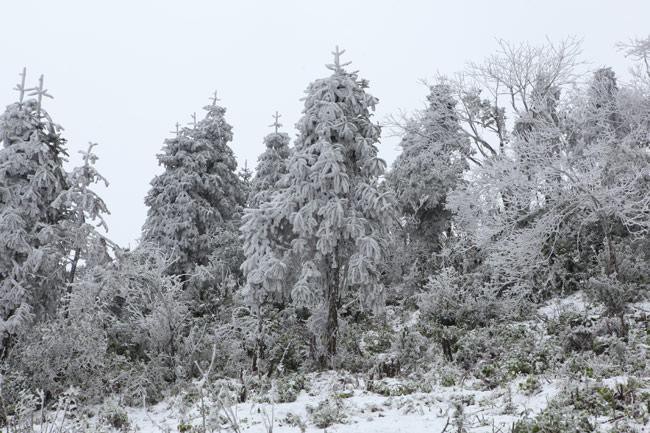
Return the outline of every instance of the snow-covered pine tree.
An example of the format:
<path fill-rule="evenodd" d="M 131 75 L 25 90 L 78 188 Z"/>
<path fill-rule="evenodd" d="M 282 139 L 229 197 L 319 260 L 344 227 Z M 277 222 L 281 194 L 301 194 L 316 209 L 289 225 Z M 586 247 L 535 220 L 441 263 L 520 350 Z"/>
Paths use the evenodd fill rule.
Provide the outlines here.
<path fill-rule="evenodd" d="M 82 156 L 82 165 L 73 169 L 67 176 L 68 189 L 64 190 L 51 205 L 66 213 L 66 219 L 61 222 L 61 227 L 66 235 L 70 254 L 67 281 L 71 284 L 75 281 L 78 265 L 81 258 L 88 267 L 109 260 L 108 247 L 113 244 L 98 232 L 98 228 L 109 231 L 103 215 L 109 214 L 106 204 L 98 194 L 91 189 L 92 185 L 102 183 L 108 187 L 108 181 L 95 169 L 95 163 L 98 158 L 92 149 L 98 144 L 90 143 L 86 151 L 78 151 Z"/>
<path fill-rule="evenodd" d="M 467 158 L 472 152 L 470 141 L 461 129 L 452 90 L 444 81 L 430 87 L 430 93 L 427 98 L 428 106 L 409 121 L 404 128 L 404 135 L 401 142 L 402 152 L 397 158 L 387 178 L 387 182 L 397 197 L 404 220 L 403 227 L 407 236 L 404 254 L 400 254 L 413 267 L 420 278 L 425 278 L 433 271 L 431 266 L 434 253 L 440 251 L 444 236 L 450 234 L 451 226 L 451 213 L 446 207 L 447 194 L 461 184 L 464 171 L 468 168 Z"/>
<path fill-rule="evenodd" d="M 259 157 L 255 175 L 252 186 L 252 196 L 250 202 L 250 207 L 255 207 L 269 198 L 277 183 L 287 172 L 287 165 L 290 152 L 289 145 L 290 139 L 287 133 L 277 131 L 283 125 L 279 123 L 280 114 L 276 111 L 274 118 L 274 123 L 269 126 L 274 128 L 274 132 L 268 135 L 264 138 L 265 150 Z"/>
<path fill-rule="evenodd" d="M 242 227 L 245 259 L 242 269 L 247 277 L 247 289 L 254 301 L 259 302 L 269 295 L 289 289 L 292 301 L 299 305 L 320 306 L 317 317 L 326 316 L 324 327 L 325 349 L 333 364 L 337 348 L 339 302 L 343 290 L 355 291 L 363 305 L 376 306 L 382 302 L 383 290 L 378 283 L 377 266 L 381 259 L 386 228 L 394 216 L 394 199 L 391 193 L 379 192 L 379 180 L 385 170 L 385 162 L 379 158 L 376 145 L 380 137 L 380 127 L 371 121 L 371 114 L 378 100 L 366 92 L 367 81 L 359 78 L 356 72 L 347 72 L 340 61 L 341 51 L 334 51 L 334 63 L 327 66 L 334 74 L 310 84 L 306 92 L 303 115 L 297 126 L 299 133 L 286 175 L 281 179 L 279 191 L 257 209 L 247 209 Z"/>
<path fill-rule="evenodd" d="M 61 128 L 53 122 L 42 106 L 43 97 L 51 97 L 44 88 L 42 75 L 37 88 L 25 89 L 26 72 L 23 68 L 21 83 L 16 88 L 20 93 L 19 101 L 8 106 L 0 118 L 0 138 L 2 145 L 0 149 L 0 351 L 6 348 L 12 338 L 24 332 L 35 319 L 41 320 L 53 313 L 64 285 L 65 273 L 64 265 L 66 252 L 62 240 L 59 224 L 65 217 L 65 212 L 51 205 L 66 188 L 65 174 L 62 164 L 66 155 L 65 142 L 60 133 Z M 37 97 L 25 99 L 25 92 Z"/>
<path fill-rule="evenodd" d="M 165 171 L 153 179 L 151 189 L 144 201 L 149 208 L 147 218 L 143 228 L 142 242 L 154 244 L 173 256 L 174 260 L 169 269 L 171 274 L 180 276 L 185 283 L 191 278 L 197 266 L 206 266 L 210 261 L 210 255 L 219 247 L 217 235 L 230 220 L 239 213 L 244 202 L 242 183 L 237 173 L 237 163 L 233 152 L 228 144 L 232 139 L 232 127 L 224 120 L 225 109 L 217 104 L 216 93 L 210 104 L 204 107 L 207 112 L 205 118 L 197 122 L 195 114 L 191 127 L 180 128 L 174 137 L 165 140 L 162 154 L 158 155 L 159 164 L 165 166 Z"/>
<path fill-rule="evenodd" d="M 244 198 L 244 203 L 247 207 L 251 199 L 252 195 L 252 190 L 253 174 L 252 170 L 248 168 L 248 163 L 246 159 L 244 162 L 244 166 L 240 169 L 238 174 L 240 178 L 242 183 L 242 187 L 245 199 Z"/>

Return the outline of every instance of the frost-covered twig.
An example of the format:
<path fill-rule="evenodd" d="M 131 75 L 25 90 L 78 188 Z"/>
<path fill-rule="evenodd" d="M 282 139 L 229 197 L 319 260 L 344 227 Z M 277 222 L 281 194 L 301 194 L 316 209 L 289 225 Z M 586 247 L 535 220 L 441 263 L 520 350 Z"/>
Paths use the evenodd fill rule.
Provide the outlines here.
<path fill-rule="evenodd" d="M 266 433 L 273 433 L 274 419 L 274 405 L 271 405 L 271 409 L 270 414 L 265 410 L 262 410 L 262 415 L 263 415 L 262 419 Z"/>

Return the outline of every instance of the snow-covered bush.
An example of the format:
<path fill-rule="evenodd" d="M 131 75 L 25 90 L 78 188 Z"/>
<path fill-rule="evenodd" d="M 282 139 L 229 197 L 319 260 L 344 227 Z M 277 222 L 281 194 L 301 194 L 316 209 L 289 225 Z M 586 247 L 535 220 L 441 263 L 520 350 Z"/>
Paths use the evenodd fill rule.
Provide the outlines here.
<path fill-rule="evenodd" d="M 594 424 L 587 415 L 576 414 L 571 408 L 558 405 L 551 405 L 540 414 L 531 419 L 527 418 L 519 420 L 513 424 L 511 433 L 526 433 L 549 432 L 576 433 L 588 433 L 595 432 L 596 428 Z"/>
<path fill-rule="evenodd" d="M 271 389 L 273 403 L 283 403 L 295 401 L 302 390 L 308 389 L 308 385 L 307 380 L 303 374 L 298 373 L 294 373 L 281 376 L 274 380 Z"/>
<path fill-rule="evenodd" d="M 470 330 L 464 330 L 458 337 L 455 343 L 455 350 L 452 361 L 480 380 L 488 388 L 493 388 L 506 382 L 520 375 L 542 374 L 558 366 L 563 359 L 562 349 L 557 347 L 557 342 L 542 339 L 540 335 L 542 331 L 528 328 L 525 324 L 512 324 L 508 323 Z"/>
<path fill-rule="evenodd" d="M 297 428 L 302 433 L 306 432 L 307 426 L 304 419 L 297 415 L 290 412 L 280 421 L 280 426 L 283 424 L 293 427 Z"/>
<path fill-rule="evenodd" d="M 421 368 L 426 368 L 426 365 L 430 358 L 428 351 L 430 344 L 429 340 L 418 331 L 417 326 L 405 326 L 396 332 L 395 336 L 392 340 L 391 353 L 394 354 L 394 360 L 398 363 L 401 374 L 415 371 Z"/>
<path fill-rule="evenodd" d="M 233 304 L 227 308 L 224 321 L 213 328 L 208 338 L 217 346 L 217 369 L 228 377 L 240 377 L 242 369 L 255 373 L 249 379 L 272 378 L 288 373 L 297 372 L 305 368 L 310 358 L 310 346 L 312 338 L 305 324 L 306 317 L 304 309 L 291 306 L 275 308 L 266 308 L 256 311 L 248 306 L 243 305 L 238 297 Z"/>
<path fill-rule="evenodd" d="M 189 306 L 194 315 L 209 318 L 223 314 L 222 307 L 232 301 L 233 294 L 241 284 L 242 277 L 240 267 L 244 258 L 238 229 L 240 222 L 239 215 L 235 215 L 230 221 L 225 222 L 212 233 L 214 245 L 205 263 L 196 265 L 193 274 L 188 278 L 186 291 L 184 298 L 188 300 Z"/>
<path fill-rule="evenodd" d="M 334 424 L 344 423 L 348 417 L 346 404 L 345 404 L 344 400 L 335 396 L 331 396 L 321 401 L 314 407 L 308 405 L 307 410 L 310 420 L 316 427 L 324 429 Z"/>
<path fill-rule="evenodd" d="M 395 396 L 402 396 L 411 394 L 423 390 L 422 383 L 407 379 L 384 378 L 379 380 L 368 380 L 366 384 L 366 390 L 372 392 L 388 397 Z"/>
<path fill-rule="evenodd" d="M 29 391 L 23 389 L 9 407 L 6 400 L 0 398 L 0 426 L 8 433 L 42 433 L 46 432 L 73 433 L 84 433 L 90 430 L 90 426 L 87 420 L 82 416 L 77 416 L 77 389 L 70 388 L 50 404 L 43 390 Z M 0 392 L 2 389 L 2 383 L 0 383 Z"/>
<path fill-rule="evenodd" d="M 522 316 L 522 312 L 528 308 L 526 301 L 514 299 L 500 299 L 489 284 L 479 285 L 472 275 L 462 275 L 452 268 L 444 268 L 438 274 L 431 276 L 424 292 L 418 295 L 420 310 L 417 330 L 423 335 L 436 341 L 440 346 L 442 354 L 447 361 L 453 361 L 454 353 L 459 350 L 458 341 L 467 331 L 489 326 L 505 318 L 514 319 Z M 467 366 L 466 360 L 462 362 Z"/>
<path fill-rule="evenodd" d="M 182 295 L 182 288 L 178 280 L 165 274 L 166 257 L 152 249 L 143 252 L 143 247 L 133 252 L 117 252 L 116 261 L 86 271 L 81 279 L 72 285 L 70 294 L 55 318 L 36 326 L 32 332 L 19 341 L 7 360 L 9 366 L 30 379 L 30 389 L 41 388 L 50 396 L 56 397 L 70 386 L 78 386 L 82 399 L 96 399 L 107 393 L 121 390 L 132 403 L 140 404 L 143 393 L 152 401 L 162 398 L 162 390 L 172 381 L 191 378 L 195 351 L 200 345 L 200 339 L 193 333 L 188 306 Z"/>
<path fill-rule="evenodd" d="M 631 377 L 627 381 L 618 383 L 612 386 L 601 384 L 595 384 L 567 387 L 539 414 L 535 417 L 522 419 L 515 424 L 513 431 L 517 433 L 542 432 L 574 432 L 578 433 L 603 431 L 596 423 L 597 417 L 606 417 L 612 421 L 628 421 L 614 425 L 611 432 L 622 432 L 633 426 L 626 423 L 631 422 L 637 426 L 644 425 L 650 421 L 650 394 L 646 391 L 641 391 L 641 387 L 646 386 L 641 384 Z"/>
<path fill-rule="evenodd" d="M 618 331 L 619 335 L 624 335 L 627 331 L 627 325 L 625 319 L 625 314 L 628 310 L 628 304 L 640 300 L 643 296 L 644 288 L 640 287 L 635 284 L 625 283 L 614 277 L 605 275 L 600 277 L 592 277 L 588 282 L 588 292 L 596 302 L 603 304 L 605 306 L 607 314 L 618 319 L 620 328 Z"/>
<path fill-rule="evenodd" d="M 115 429 L 124 432 L 129 431 L 130 423 L 127 412 L 114 401 L 110 401 L 102 406 L 98 415 L 98 421 Z"/>
<path fill-rule="evenodd" d="M 56 398 L 72 385 L 81 390 L 79 397 L 94 400 L 100 399 L 109 389 L 107 381 L 112 364 L 111 356 L 108 352 L 108 338 L 104 329 L 99 325 L 98 316 L 90 315 L 66 317 L 61 316 L 33 328 L 32 332 L 18 343 L 7 361 L 10 367 L 30 378 L 28 384 L 31 391 L 42 389 L 49 398 Z"/>

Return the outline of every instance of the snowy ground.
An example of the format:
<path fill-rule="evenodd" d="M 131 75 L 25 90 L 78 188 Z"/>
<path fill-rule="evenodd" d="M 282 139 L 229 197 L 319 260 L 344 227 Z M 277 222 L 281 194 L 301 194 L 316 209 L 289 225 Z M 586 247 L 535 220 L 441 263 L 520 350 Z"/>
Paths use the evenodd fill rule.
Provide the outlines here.
<path fill-rule="evenodd" d="M 536 413 L 545 407 L 548 401 L 556 395 L 559 386 L 554 382 L 546 383 L 538 394 L 528 396 L 515 392 L 516 383 L 512 383 L 510 414 L 504 414 L 504 408 L 508 407 L 507 390 L 477 391 L 467 387 L 442 387 L 433 389 L 428 393 L 420 392 L 402 396 L 387 397 L 363 390 L 365 384 L 360 379 L 358 387 L 351 385 L 341 388 L 335 379 L 335 373 L 323 373 L 312 376 L 312 390 L 308 393 L 303 390 L 295 402 L 277 404 L 259 403 L 246 403 L 232 406 L 238 417 L 242 432 L 267 432 L 264 421 L 272 415 L 274 420 L 273 432 L 365 432 L 388 433 L 400 432 L 419 433 L 442 432 L 447 424 L 448 432 L 452 430 L 456 412 L 455 402 L 462 402 L 466 427 L 477 433 L 507 431 L 514 421 L 524 414 Z M 188 414 L 179 413 L 173 402 L 166 401 L 146 409 L 130 409 L 128 413 L 131 425 L 141 432 L 176 432 L 180 423 L 201 424 L 201 419 L 196 408 Z M 311 422 L 307 408 L 317 406 L 319 402 L 333 395 L 344 396 L 338 400 L 343 406 L 342 412 L 347 415 L 342 423 L 322 428 L 316 426 Z M 228 431 L 228 423 L 223 423 L 224 430 Z"/>
<path fill-rule="evenodd" d="M 305 375 L 306 390 L 301 390 L 294 402 L 272 404 L 267 400 L 274 400 L 275 390 L 263 396 L 251 395 L 246 403 L 222 406 L 206 397 L 204 406 L 209 413 L 205 418 L 207 432 L 257 432 L 261 433 L 316 432 L 436 433 L 464 431 L 470 433 L 510 433 L 514 422 L 525 416 L 531 417 L 544 409 L 568 384 L 567 378 L 560 375 L 538 375 L 539 385 L 532 394 L 526 391 L 526 375 L 521 375 L 508 382 L 488 391 L 480 380 L 464 378 L 459 385 L 452 386 L 416 384 L 419 391 L 394 392 L 395 396 L 386 396 L 368 390 L 367 376 L 332 371 Z M 125 408 L 129 423 L 122 431 L 149 433 L 193 433 L 202 431 L 201 401 L 196 387 L 149 407 Z M 537 315 L 529 323 L 532 329 L 536 321 L 550 319 L 567 310 L 588 315 L 596 313 L 593 306 L 588 306 L 583 294 L 578 293 L 564 299 L 551 301 L 537 311 Z M 586 378 L 580 379 L 582 385 L 589 383 L 613 388 L 628 381 L 627 376 L 611 376 L 598 381 Z M 313 412 L 322 402 L 329 402 L 328 410 L 315 411 L 333 418 L 333 422 L 320 422 Z M 409 378 L 396 379 L 384 379 L 382 383 L 392 390 L 405 386 Z M 611 430 L 611 417 L 599 417 L 596 422 L 607 430 Z M 633 305 L 638 311 L 650 311 L 650 303 L 646 302 Z M 89 413 L 100 414 L 109 405 L 105 404 L 92 409 Z M 103 426 L 92 427 L 88 431 L 105 432 L 114 431 Z M 97 423 L 97 416 L 89 421 L 91 426 Z M 647 426 L 638 425 L 642 432 Z M 461 419 L 463 430 L 458 428 Z M 124 407 L 116 402 L 115 407 Z"/>
<path fill-rule="evenodd" d="M 507 386 L 485 391 L 478 381 L 466 380 L 459 386 L 449 386 L 433 385 L 429 391 L 389 397 L 368 391 L 364 376 L 352 376 L 334 372 L 327 372 L 308 375 L 309 391 L 302 391 L 295 402 L 274 404 L 249 402 L 232 406 L 241 430 L 234 430 L 225 418 L 221 418 L 223 431 L 260 432 L 317 432 L 436 433 L 458 431 L 457 420 L 462 419 L 464 428 L 470 433 L 483 433 L 510 432 L 514 422 L 525 415 L 532 416 L 544 409 L 552 399 L 558 395 L 567 382 L 565 377 L 540 377 L 541 387 L 531 395 L 527 395 L 519 385 L 527 379 L 522 376 L 510 382 Z M 178 399 L 168 400 L 147 409 L 135 408 L 127 410 L 132 429 L 146 433 L 177 432 L 181 424 L 201 425 L 202 419 L 196 406 L 185 410 L 179 409 Z M 537 317 L 530 322 L 553 318 L 566 311 L 588 314 L 598 313 L 589 304 L 581 292 L 568 297 L 551 301 L 537 311 Z M 309 409 L 328 399 L 337 403 L 344 418 L 326 427 L 317 426 Z M 626 382 L 624 375 L 605 379 L 602 383 L 609 386 Z M 635 308 L 650 310 L 649 303 L 638 303 Z M 400 379 L 394 379 L 394 384 L 399 387 Z M 273 426 L 272 430 L 268 429 L 270 418 Z M 601 419 L 604 426 L 608 423 L 608 419 Z"/>

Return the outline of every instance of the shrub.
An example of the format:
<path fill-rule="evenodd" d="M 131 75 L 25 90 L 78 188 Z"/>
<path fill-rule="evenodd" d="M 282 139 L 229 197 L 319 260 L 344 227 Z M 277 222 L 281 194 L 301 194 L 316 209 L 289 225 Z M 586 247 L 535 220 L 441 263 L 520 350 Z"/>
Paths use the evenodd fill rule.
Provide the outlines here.
<path fill-rule="evenodd" d="M 334 396 L 331 396 L 317 404 L 316 408 L 308 405 L 306 408 L 312 422 L 316 427 L 324 429 L 334 424 L 345 422 L 347 418 L 346 409 L 343 400 L 339 399 Z"/>
<path fill-rule="evenodd" d="M 532 395 L 540 391 L 541 385 L 537 377 L 532 375 L 529 375 L 524 382 L 519 384 L 519 388 L 527 395 Z"/>
<path fill-rule="evenodd" d="M 297 428 L 303 433 L 305 432 L 307 427 L 305 423 L 301 417 L 290 412 L 289 412 L 281 422 L 285 424 Z"/>
<path fill-rule="evenodd" d="M 114 403 L 110 403 L 100 411 L 99 420 L 103 423 L 110 426 L 115 429 L 121 431 L 127 431 L 130 425 L 128 415 L 124 409 L 118 406 Z"/>
<path fill-rule="evenodd" d="M 401 396 L 411 394 L 419 390 L 418 384 L 408 379 L 403 380 L 391 379 L 383 379 L 381 380 L 371 380 L 367 381 L 366 388 L 369 391 L 385 396 Z"/>
<path fill-rule="evenodd" d="M 82 390 L 79 397 L 83 399 L 98 399 L 106 390 L 105 381 L 111 361 L 107 354 L 107 339 L 105 331 L 97 325 L 92 313 L 73 317 L 66 317 L 62 313 L 52 321 L 43 323 L 36 327 L 19 342 L 12 352 L 7 362 L 10 369 L 21 372 L 24 377 L 29 378 L 28 386 L 31 391 L 43 390 L 47 398 L 60 396 L 69 386 L 75 386 Z"/>
<path fill-rule="evenodd" d="M 274 385 L 272 391 L 274 394 L 274 403 L 287 403 L 296 401 L 299 394 L 303 389 L 306 389 L 306 380 L 303 374 L 296 373 L 294 374 L 289 374 L 278 378 L 274 381 Z"/>

